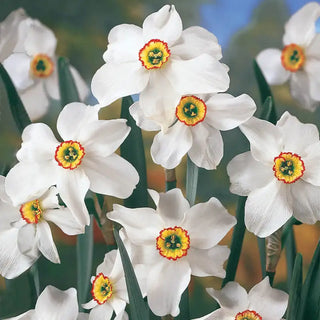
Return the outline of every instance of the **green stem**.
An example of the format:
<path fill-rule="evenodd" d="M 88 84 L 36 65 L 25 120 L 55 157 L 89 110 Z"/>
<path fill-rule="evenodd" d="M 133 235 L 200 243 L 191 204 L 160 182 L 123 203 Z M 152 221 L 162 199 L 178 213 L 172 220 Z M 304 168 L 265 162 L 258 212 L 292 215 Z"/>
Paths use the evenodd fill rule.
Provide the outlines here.
<path fill-rule="evenodd" d="M 258 246 L 259 250 L 260 260 L 262 276 L 263 279 L 267 274 L 266 273 L 266 247 L 265 238 L 261 238 L 257 237 Z"/>
<path fill-rule="evenodd" d="M 285 243 L 285 249 L 287 265 L 287 286 L 288 290 L 289 290 L 293 273 L 294 263 L 296 256 L 296 247 L 294 234 L 293 227 L 294 226 L 290 225 L 288 231 Z"/>
<path fill-rule="evenodd" d="M 177 184 L 176 178 L 175 169 L 165 169 L 165 177 L 166 191 L 168 191 L 172 189 L 176 188 L 176 182 Z"/>

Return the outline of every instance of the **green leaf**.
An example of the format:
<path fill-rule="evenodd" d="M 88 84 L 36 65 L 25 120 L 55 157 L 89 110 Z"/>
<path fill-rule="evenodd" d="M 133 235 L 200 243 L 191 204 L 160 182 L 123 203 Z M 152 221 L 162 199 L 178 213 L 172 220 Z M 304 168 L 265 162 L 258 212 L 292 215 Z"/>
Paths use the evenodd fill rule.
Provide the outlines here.
<path fill-rule="evenodd" d="M 134 270 L 125 247 L 120 237 L 119 232 L 115 227 L 114 229 L 114 235 L 120 254 L 124 271 L 126 284 L 129 298 L 130 316 L 130 320 L 149 320 L 149 311 L 143 298 L 141 292 Z"/>
<path fill-rule="evenodd" d="M 58 57 L 58 70 L 59 86 L 61 105 L 61 107 L 63 107 L 69 103 L 74 102 L 78 102 L 80 101 L 79 94 L 72 75 L 70 71 L 70 66 L 67 58 L 62 57 Z"/>
<path fill-rule="evenodd" d="M 319 241 L 312 260 L 304 283 L 302 288 L 301 297 L 300 319 L 318 319 L 320 311 L 320 285 L 319 287 L 320 279 L 320 241 Z"/>
<path fill-rule="evenodd" d="M 193 206 L 195 202 L 197 189 L 198 179 L 198 168 L 192 161 L 188 155 L 187 160 L 187 167 L 186 186 L 186 195 L 187 199 L 189 202 L 190 206 Z"/>
<path fill-rule="evenodd" d="M 259 250 L 260 261 L 262 274 L 262 278 L 264 278 L 266 275 L 266 247 L 265 238 L 261 238 L 257 237 L 258 246 Z"/>
<path fill-rule="evenodd" d="M 289 300 L 286 319 L 290 319 L 301 320 L 297 318 L 297 317 L 299 310 L 300 302 L 300 298 L 302 286 L 302 255 L 298 253 L 296 256 L 293 271 L 290 287 L 289 294 Z"/>
<path fill-rule="evenodd" d="M 294 263 L 296 258 L 296 247 L 294 234 L 292 225 L 289 225 L 287 229 L 287 233 L 286 240 L 284 244 L 286 256 L 287 272 L 287 283 L 288 289 L 291 285 L 291 281 L 293 274 Z"/>
<path fill-rule="evenodd" d="M 14 120 L 19 131 L 21 135 L 25 127 L 31 123 L 30 119 L 20 98 L 15 88 L 11 79 L 2 64 L 0 64 L 0 76 L 6 90 L 10 109 Z"/>
<path fill-rule="evenodd" d="M 239 197 L 236 215 L 237 223 L 234 228 L 231 245 L 231 250 L 226 269 L 226 276 L 223 281 L 222 286 L 223 287 L 230 281 L 234 281 L 239 260 L 242 247 L 243 240 L 245 232 L 244 215 L 245 204 L 247 197 Z"/>
<path fill-rule="evenodd" d="M 79 306 L 84 303 L 88 301 L 88 296 L 90 285 L 90 280 L 92 273 L 93 246 L 93 218 L 94 217 L 90 216 L 90 225 L 85 227 L 85 233 L 77 236 L 77 244 L 76 248 L 77 256 L 77 286 Z"/>
<path fill-rule="evenodd" d="M 86 198 L 85 201 L 86 206 L 88 210 L 89 214 L 94 216 L 100 228 L 102 227 L 102 226 L 99 215 L 98 214 L 95 208 L 94 201 L 92 198 Z"/>
<path fill-rule="evenodd" d="M 144 148 L 141 130 L 136 124 L 129 111 L 129 107 L 133 104 L 133 100 L 131 96 L 122 98 L 121 114 L 121 118 L 127 119 L 127 124 L 131 127 L 131 131 L 126 139 L 120 147 L 120 152 L 122 157 L 128 161 L 135 167 L 138 172 L 140 179 L 138 184 L 133 192 L 131 196 L 124 200 L 124 206 L 131 208 L 145 207 L 148 206 L 147 178 L 145 157 Z"/>

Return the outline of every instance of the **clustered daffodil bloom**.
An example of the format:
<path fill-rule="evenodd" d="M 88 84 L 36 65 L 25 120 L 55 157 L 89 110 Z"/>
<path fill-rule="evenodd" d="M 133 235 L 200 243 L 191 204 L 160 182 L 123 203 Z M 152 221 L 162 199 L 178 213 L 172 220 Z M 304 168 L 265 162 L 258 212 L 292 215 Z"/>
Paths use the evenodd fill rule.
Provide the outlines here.
<path fill-rule="evenodd" d="M 130 242 L 132 242 L 136 251 L 147 270 L 147 290 L 148 304 L 155 315 L 163 316 L 169 314 L 176 317 L 179 313 L 179 303 L 182 293 L 187 287 L 190 281 L 191 274 L 198 276 L 210 276 L 225 277 L 225 272 L 223 264 L 229 255 L 229 249 L 225 246 L 218 245 L 218 243 L 234 225 L 237 221 L 227 211 L 216 198 L 211 198 L 208 202 L 197 204 L 190 208 L 188 201 L 184 198 L 180 189 L 173 189 L 167 192 L 159 194 L 153 190 L 149 192 L 158 209 L 145 208 L 129 209 L 119 205 L 114 205 L 113 211 L 107 214 L 110 219 L 122 224 Z"/>
<path fill-rule="evenodd" d="M 19 93 L 23 103 L 30 118 L 33 120 L 40 118 L 48 111 L 49 103 L 49 98 L 54 99 L 60 99 L 58 80 L 57 63 L 55 53 L 57 42 L 56 38 L 52 31 L 36 19 L 32 19 L 26 15 L 22 9 L 18 9 L 10 14 L 0 25 L 0 48 L 6 48 L 0 55 L 0 60 L 8 72 L 15 86 Z M 89 91 L 87 86 L 76 69 L 70 65 L 70 71 L 74 79 L 81 101 L 88 95 Z"/>
<path fill-rule="evenodd" d="M 292 96 L 299 101 L 301 107 L 314 111 L 320 100 L 320 36 L 316 31 L 316 22 L 320 15 L 320 4 L 316 2 L 310 2 L 297 11 L 288 21 L 285 26 L 285 32 L 283 38 L 283 42 L 284 46 L 282 50 L 272 48 L 262 51 L 257 57 L 257 61 L 261 68 L 268 82 L 273 85 L 283 84 L 290 79 L 290 87 Z"/>
<path fill-rule="evenodd" d="M 26 127 L 22 135 L 22 145 L 17 154 L 19 163 L 10 170 L 6 179 L 6 191 L 16 205 L 22 203 L 24 199 L 40 195 L 51 186 L 55 184 L 61 198 L 81 225 L 88 225 L 90 221 L 88 212 L 84 202 L 84 198 L 89 188 L 94 192 L 125 198 L 131 194 L 139 180 L 138 173 L 130 163 L 118 155 L 114 153 L 127 136 L 130 130 L 124 119 L 108 120 L 98 120 L 98 114 L 100 106 L 87 106 L 81 103 L 74 102 L 66 105 L 59 115 L 57 122 L 57 130 L 64 141 L 59 143 L 48 126 L 42 123 L 32 124 Z"/>
<path fill-rule="evenodd" d="M 319 133 L 317 127 L 312 124 L 303 124 L 295 117 L 285 112 L 276 125 L 254 117 L 239 127 L 250 142 L 250 151 L 238 155 L 228 164 L 227 169 L 231 183 L 230 191 L 243 196 L 248 196 L 245 207 L 245 223 L 248 230 L 261 237 L 269 236 L 283 225 L 292 216 L 304 223 L 313 224 L 320 219 L 320 165 L 320 148 Z"/>
<path fill-rule="evenodd" d="M 195 320 L 281 320 L 286 310 L 288 302 L 288 294 L 285 292 L 271 287 L 269 283 L 269 278 L 265 277 L 262 281 L 257 284 L 247 293 L 245 289 L 236 282 L 229 282 L 222 290 L 207 289 L 207 292 L 220 304 L 221 308 L 216 310 L 209 314 L 200 318 L 194 319 Z"/>

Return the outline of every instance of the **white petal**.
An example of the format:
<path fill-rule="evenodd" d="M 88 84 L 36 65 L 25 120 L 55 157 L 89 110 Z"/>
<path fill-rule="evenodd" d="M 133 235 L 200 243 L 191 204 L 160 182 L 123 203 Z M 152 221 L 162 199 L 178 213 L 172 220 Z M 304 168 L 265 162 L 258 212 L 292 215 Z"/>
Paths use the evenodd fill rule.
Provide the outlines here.
<path fill-rule="evenodd" d="M 91 309 L 99 305 L 98 304 L 93 298 L 92 300 L 91 300 L 88 302 L 84 304 L 82 304 L 82 307 L 85 309 Z"/>
<path fill-rule="evenodd" d="M 89 318 L 89 314 L 84 313 L 80 312 L 78 315 L 77 320 L 88 320 Z"/>
<path fill-rule="evenodd" d="M 306 147 L 305 153 L 306 153 L 303 157 L 303 161 L 306 169 L 304 173 L 302 178 L 303 180 L 316 186 L 320 186 L 320 169 L 319 165 L 320 157 L 320 142 L 310 145 L 307 149 Z"/>
<path fill-rule="evenodd" d="M 171 190 L 170 190 L 165 193 L 159 193 L 160 197 L 159 202 L 157 207 L 157 211 L 163 220 L 166 227 L 180 226 L 182 222 L 185 217 L 186 212 L 190 207 L 189 202 L 185 198 L 182 193 L 180 189 L 176 188 Z"/>
<path fill-rule="evenodd" d="M 78 222 L 74 217 L 68 208 L 61 208 L 59 209 L 45 210 L 44 215 L 45 220 L 50 221 L 57 225 L 65 234 L 72 235 L 76 235 L 82 233 L 84 233 L 84 226 L 78 223 Z"/>
<path fill-rule="evenodd" d="M 282 150 L 282 138 L 280 129 L 267 121 L 253 117 L 239 127 L 250 142 L 250 148 L 253 156 L 256 160 L 260 161 L 265 164 L 273 166 L 274 157 L 278 156 Z"/>
<path fill-rule="evenodd" d="M 260 52 L 256 58 L 256 60 L 263 73 L 266 80 L 270 85 L 279 85 L 284 83 L 288 80 L 290 76 L 290 72 L 285 69 L 282 64 L 281 59 L 281 52 L 279 49 L 272 48 L 266 49 Z"/>
<path fill-rule="evenodd" d="M 47 95 L 45 91 L 43 82 L 39 80 L 39 82 L 35 84 L 26 90 L 21 93 L 20 97 L 25 108 L 29 116 L 31 121 L 34 121 L 42 117 L 47 113 L 49 106 L 49 101 Z"/>
<path fill-rule="evenodd" d="M 0 274 L 7 279 L 11 279 L 16 277 L 22 273 L 26 270 L 36 261 L 38 257 L 32 257 L 24 255 L 20 252 L 17 245 L 18 229 L 12 228 L 5 231 L 0 231 Z"/>
<path fill-rule="evenodd" d="M 305 64 L 304 69 L 307 73 L 309 78 L 309 85 L 311 98 L 317 101 L 320 101 L 320 95 L 319 91 L 320 83 L 320 75 L 319 77 L 320 69 L 320 54 L 318 58 L 319 59 L 309 59 Z"/>
<path fill-rule="evenodd" d="M 51 209 L 55 209 L 60 207 L 59 205 L 58 192 L 55 186 L 53 186 L 49 188 L 46 193 L 43 194 L 39 199 L 41 206 L 42 209 L 44 210 Z"/>
<path fill-rule="evenodd" d="M 73 171 L 66 169 L 60 168 L 60 169 L 57 175 L 57 188 L 59 192 L 61 198 L 70 210 L 74 216 L 77 221 L 82 225 L 89 225 L 90 223 L 89 213 L 88 212 L 84 202 L 84 198 L 90 186 L 90 182 L 88 178 L 84 172 L 81 168 L 77 168 Z"/>
<path fill-rule="evenodd" d="M 78 315 L 78 311 L 77 294 L 76 290 L 73 288 L 63 291 L 49 285 L 44 290 L 40 295 L 37 301 L 35 309 L 36 311 L 37 319 L 55 320 L 56 319 L 65 319 L 76 320 Z"/>
<path fill-rule="evenodd" d="M 124 62 L 137 61 L 139 56 L 140 49 L 144 46 L 144 42 L 142 32 L 142 28 L 131 24 L 122 24 L 118 25 L 111 29 L 108 36 L 108 47 L 104 54 L 103 53 L 103 58 L 106 62 L 119 64 Z"/>
<path fill-rule="evenodd" d="M 48 223 L 44 221 L 43 221 L 39 223 L 38 222 L 37 229 L 38 245 L 41 252 L 47 259 L 54 263 L 60 263 L 59 255 L 58 254 L 57 249 L 53 240 L 50 228 Z"/>
<path fill-rule="evenodd" d="M 159 164 L 168 169 L 172 169 L 179 165 L 184 155 L 188 152 L 192 145 L 192 136 L 190 128 L 178 120 L 176 123 L 165 132 L 161 131 L 155 136 L 151 148 L 151 154 L 152 158 L 155 163 Z"/>
<path fill-rule="evenodd" d="M 114 204 L 113 210 L 107 214 L 108 218 L 121 224 L 125 229 L 127 234 L 130 241 L 137 245 L 154 245 L 154 249 L 156 250 L 155 246 L 156 240 L 162 227 L 163 223 L 159 215 L 155 213 L 154 209 L 148 208 L 143 208 L 131 209 L 118 205 Z"/>
<path fill-rule="evenodd" d="M 287 187 L 283 182 L 273 179 L 269 184 L 264 187 L 253 191 L 249 195 L 245 207 L 245 224 L 248 230 L 260 237 L 264 237 L 268 236 L 280 228 L 292 215 L 292 201 Z"/>
<path fill-rule="evenodd" d="M 33 85 L 35 83 L 30 76 L 30 68 L 31 58 L 27 55 L 23 53 L 14 53 L 8 57 L 3 63 L 4 66 L 9 75 L 17 90 L 24 90 Z"/>
<path fill-rule="evenodd" d="M 280 319 L 284 314 L 286 310 L 288 302 L 288 295 L 286 292 L 276 289 L 272 288 L 269 283 L 269 278 L 265 277 L 262 281 L 255 285 L 250 291 L 248 295 L 249 301 L 249 307 L 248 309 L 256 311 L 263 319 L 268 320 Z"/>
<path fill-rule="evenodd" d="M 91 310 L 89 316 L 89 320 L 110 320 L 112 316 L 113 312 L 113 310 L 109 303 L 105 303 L 97 306 Z"/>
<path fill-rule="evenodd" d="M 117 315 L 116 316 L 114 319 L 115 320 L 129 320 L 128 314 L 124 311 L 121 312 Z"/>
<path fill-rule="evenodd" d="M 35 315 L 35 310 L 30 310 L 18 316 L 10 318 L 7 318 L 7 320 L 27 320 L 34 319 Z"/>
<path fill-rule="evenodd" d="M 223 278 L 225 277 L 226 273 L 223 267 L 224 263 L 228 258 L 230 253 L 230 249 L 225 246 L 216 246 L 209 249 L 197 249 L 192 247 L 188 250 L 187 255 L 187 259 L 190 265 L 192 275 L 201 277 L 212 276 Z"/>
<path fill-rule="evenodd" d="M 302 157 L 306 154 L 305 150 L 307 146 L 319 142 L 319 132 L 317 128 L 314 124 L 306 124 L 302 123 L 294 116 L 290 115 L 290 113 L 286 111 L 281 117 L 276 126 L 280 128 L 283 139 L 284 147 L 284 151 L 290 151 L 296 153 Z"/>
<path fill-rule="evenodd" d="M 211 170 L 215 169 L 220 162 L 223 156 L 223 142 L 222 137 L 220 131 L 210 126 L 205 123 L 200 123 L 191 128 L 192 138 L 192 146 L 188 152 L 191 160 L 199 167 Z"/>
<path fill-rule="evenodd" d="M 236 223 L 236 219 L 231 215 L 228 212 L 222 205 L 218 199 L 213 197 L 204 203 L 199 203 L 190 208 L 185 215 L 186 217 L 183 225 L 189 233 L 190 239 L 190 246 L 201 249 L 208 249 L 218 244 L 218 243 Z"/>
<path fill-rule="evenodd" d="M 179 15 L 175 9 L 174 5 L 165 5 L 158 11 L 147 16 L 143 23 L 143 36 L 146 41 L 148 41 L 151 39 L 158 39 L 167 42 L 169 46 L 175 42 L 181 36 L 182 30 L 182 23 L 181 19 Z"/>
<path fill-rule="evenodd" d="M 315 186 L 304 181 L 300 179 L 293 184 L 291 190 L 292 199 L 293 215 L 300 221 L 304 223 L 310 224 L 314 224 L 316 221 L 320 220 L 320 190 L 319 186 Z"/>
<path fill-rule="evenodd" d="M 187 287 L 190 281 L 191 270 L 189 265 L 185 259 L 180 261 L 166 261 L 153 265 L 149 270 L 147 283 L 148 289 L 147 287 L 148 294 L 147 294 L 149 306 L 153 313 L 159 316 L 170 314 L 175 317 L 179 314 L 179 303 L 182 294 Z"/>
<path fill-rule="evenodd" d="M 307 46 L 312 40 L 316 33 L 315 24 L 317 20 L 320 16 L 320 7 L 319 3 L 314 2 L 310 2 L 304 6 L 293 15 L 291 17 L 288 21 L 285 26 L 285 33 L 283 39 L 284 44 L 287 45 L 293 43 L 300 45 Z"/>
<path fill-rule="evenodd" d="M 207 292 L 216 300 L 217 300 L 221 307 L 227 311 L 228 313 L 236 315 L 239 312 L 243 311 L 247 309 L 249 304 L 248 295 L 245 289 L 236 282 L 228 282 L 221 290 L 207 289 Z"/>
<path fill-rule="evenodd" d="M 111 307 L 113 308 L 116 314 L 122 314 L 126 306 L 126 302 L 123 300 L 119 299 L 118 300 L 115 296 L 114 299 L 111 299 L 110 302 Z"/>
<path fill-rule="evenodd" d="M 5 199 L 1 196 L 0 203 L 0 232 L 3 231 L 8 230 L 12 228 L 12 222 L 15 222 L 20 220 L 21 218 L 21 214 L 18 207 L 13 206 L 9 197 L 5 194 L 6 195 Z M 8 200 L 8 203 L 7 201 L 3 200 Z"/>
<path fill-rule="evenodd" d="M 80 99 L 82 102 L 88 96 L 90 92 L 89 88 L 87 84 L 82 77 L 78 71 L 71 65 L 70 64 L 69 68 L 75 83 Z"/>
<path fill-rule="evenodd" d="M 30 25 L 25 43 L 25 48 L 27 53 L 32 56 L 40 53 L 45 54 L 51 57 L 54 55 L 55 50 L 57 41 L 53 32 L 37 20 L 32 20 L 32 24 Z"/>
<path fill-rule="evenodd" d="M 242 196 L 246 196 L 252 191 L 256 189 L 261 188 L 269 183 L 274 177 L 274 173 L 271 166 L 265 165 L 260 162 L 255 160 L 252 156 L 250 151 L 238 155 L 231 160 L 227 166 L 227 170 L 230 180 L 231 184 L 230 189 L 231 192 Z"/>
<path fill-rule="evenodd" d="M 181 95 L 203 93 L 211 93 L 222 92 L 228 89 L 230 80 L 228 74 L 228 67 L 207 54 L 203 54 L 195 58 L 188 60 L 181 60 L 171 59 L 171 63 L 166 66 L 167 77 L 176 91 L 180 93 Z"/>
<path fill-rule="evenodd" d="M 135 168 L 126 160 L 114 153 L 107 157 L 98 157 L 88 156 L 83 159 L 83 168 L 90 181 L 90 190 L 98 193 L 115 196 L 124 199 L 131 195 L 136 186 L 139 181 L 139 176 Z"/>
<path fill-rule="evenodd" d="M 101 105 L 107 105 L 120 98 L 129 95 L 140 93 L 147 85 L 149 78 L 149 74 L 142 65 L 140 61 L 136 61 L 134 62 L 125 62 L 120 64 L 108 63 L 99 68 L 92 78 L 91 89 L 93 94 Z"/>
<path fill-rule="evenodd" d="M 49 126 L 45 124 L 41 123 L 35 123 L 27 126 L 24 130 L 22 134 L 22 141 L 21 149 L 17 153 L 17 157 L 19 161 L 35 162 L 42 161 L 49 161 L 54 159 L 55 150 L 59 143 L 54 136 Z"/>
<path fill-rule="evenodd" d="M 148 192 L 153 201 L 156 206 L 158 206 L 159 201 L 160 197 L 159 193 L 157 191 L 150 189 L 148 189 Z"/>
<path fill-rule="evenodd" d="M 34 252 L 38 250 L 37 246 L 37 242 L 36 235 L 37 230 L 35 225 L 26 223 L 19 229 L 18 233 L 17 244 L 19 249 L 22 254 L 32 256 Z"/>
<path fill-rule="evenodd" d="M 204 121 L 219 130 L 229 130 L 234 128 L 238 126 L 252 117 L 256 109 L 255 103 L 251 97 L 245 94 L 235 97 L 229 94 L 217 94 L 213 95 L 205 102 L 207 106 L 207 112 L 206 117 Z"/>
<path fill-rule="evenodd" d="M 136 122 L 137 126 L 138 126 L 142 129 L 148 131 L 158 131 L 162 128 L 161 127 L 157 122 L 146 117 L 139 103 L 140 102 L 135 102 L 134 104 L 130 106 L 129 110 L 131 115 L 134 119 Z"/>
<path fill-rule="evenodd" d="M 193 319 L 196 320 L 234 320 L 235 316 L 236 315 L 231 315 L 224 309 L 220 308 L 200 318 Z"/>
<path fill-rule="evenodd" d="M 308 47 L 306 48 L 305 49 L 306 60 L 305 63 L 307 64 L 310 58 L 311 59 L 319 59 L 320 45 L 320 35 L 318 32 L 314 37 L 312 41 Z"/>
<path fill-rule="evenodd" d="M 114 249 L 105 254 L 103 262 L 97 267 L 96 274 L 102 273 L 106 276 L 110 277 L 111 274 L 113 269 L 114 269 L 115 263 L 118 258 L 119 261 L 119 251 Z"/>
<path fill-rule="evenodd" d="M 43 82 L 45 87 L 46 93 L 53 99 L 58 100 L 60 99 L 60 95 L 58 79 L 58 73 L 56 69 L 55 68 L 53 72 L 49 77 L 45 78 Z M 53 62 L 56 64 L 56 61 Z"/>
<path fill-rule="evenodd" d="M 170 49 L 172 54 L 176 55 L 185 60 L 194 58 L 204 53 L 207 53 L 219 61 L 222 57 L 221 48 L 215 35 L 203 28 L 199 26 L 193 26 L 183 30 L 181 37 Z"/>

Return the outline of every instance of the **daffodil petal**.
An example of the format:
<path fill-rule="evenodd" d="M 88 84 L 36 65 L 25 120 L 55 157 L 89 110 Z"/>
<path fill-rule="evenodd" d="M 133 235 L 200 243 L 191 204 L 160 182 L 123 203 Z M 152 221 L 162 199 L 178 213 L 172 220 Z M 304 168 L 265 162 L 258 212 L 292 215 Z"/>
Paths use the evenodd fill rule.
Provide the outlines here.
<path fill-rule="evenodd" d="M 54 69 L 54 70 L 50 76 L 46 78 L 45 78 L 43 82 L 47 93 L 52 99 L 59 100 L 60 98 L 59 86 L 58 81 L 58 73 L 56 69 Z M 55 62 L 56 64 L 56 61 Z"/>
<path fill-rule="evenodd" d="M 85 100 L 85 98 L 89 95 L 90 91 L 88 86 L 84 79 L 83 79 L 78 71 L 71 65 L 69 67 L 73 78 L 81 101 Z"/>
<path fill-rule="evenodd" d="M 320 56 L 319 55 L 318 59 L 309 59 L 305 64 L 304 68 L 307 73 L 310 80 L 309 85 L 310 90 L 310 94 L 312 98 L 320 103 L 320 95 L 319 91 L 320 83 L 319 75 L 320 71 L 320 59 L 319 61 Z"/>
<path fill-rule="evenodd" d="M 157 122 L 146 117 L 143 110 L 140 105 L 139 102 L 135 102 L 134 104 L 130 106 L 129 110 L 131 115 L 134 119 L 136 122 L 137 126 L 146 131 L 158 131 L 162 128 L 161 127 Z"/>
<path fill-rule="evenodd" d="M 110 304 L 109 303 L 105 303 L 101 305 L 98 305 L 91 310 L 89 316 L 89 320 L 102 320 L 111 319 L 113 312 L 113 310 Z"/>

